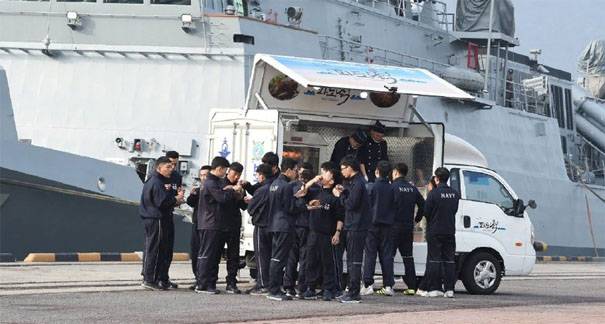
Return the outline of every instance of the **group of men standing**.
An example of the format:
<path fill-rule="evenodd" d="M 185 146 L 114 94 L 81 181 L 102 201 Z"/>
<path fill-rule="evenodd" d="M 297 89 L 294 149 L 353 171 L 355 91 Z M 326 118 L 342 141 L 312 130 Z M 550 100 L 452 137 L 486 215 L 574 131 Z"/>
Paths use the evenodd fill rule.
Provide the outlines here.
<path fill-rule="evenodd" d="M 384 140 L 385 126 L 377 121 L 368 134 L 360 130 L 336 143 L 331 160 L 322 164 L 316 176 L 312 165 L 284 157 L 280 160 L 274 152 L 267 152 L 255 171 L 258 182 L 254 185 L 239 180 L 244 168 L 239 162 L 230 163 L 224 157 L 215 157 L 210 165 L 200 168 L 200 186 L 192 191 L 186 202 L 194 208 L 194 226 L 191 243 L 192 266 L 197 281 L 193 288 L 198 293 L 215 294 L 220 293 L 216 286 L 220 259 L 226 244 L 227 273 L 227 293 L 240 293 L 236 279 L 238 269 L 241 210 L 247 210 L 254 226 L 254 246 L 257 276 L 256 285 L 247 292 L 253 295 L 265 295 L 272 300 L 310 299 L 337 300 L 343 303 L 359 303 L 362 295 L 373 294 L 394 295 L 394 258 L 398 249 L 405 265 L 406 294 L 453 297 L 455 239 L 454 217 L 458 204 L 459 194 L 447 186 L 449 170 L 439 167 L 435 172 L 435 186 L 425 201 L 418 189 L 405 179 L 409 169 L 403 162 L 393 166 L 388 160 L 387 146 Z M 146 226 L 144 286 L 151 289 L 165 289 L 176 286 L 168 280 L 164 250 L 155 246 L 156 235 L 162 247 L 162 224 L 175 206 L 184 202 L 182 191 L 169 187 L 171 171 L 165 164 L 166 159 L 160 158 L 156 163 L 156 172 L 145 184 L 141 201 L 141 214 Z M 418 289 L 413 257 L 413 233 L 415 225 L 424 215 L 427 219 L 428 256 L 424 290 Z M 384 287 L 374 292 L 373 281 L 377 255 L 381 265 Z M 346 251 L 348 283 L 342 287 L 343 259 Z"/>

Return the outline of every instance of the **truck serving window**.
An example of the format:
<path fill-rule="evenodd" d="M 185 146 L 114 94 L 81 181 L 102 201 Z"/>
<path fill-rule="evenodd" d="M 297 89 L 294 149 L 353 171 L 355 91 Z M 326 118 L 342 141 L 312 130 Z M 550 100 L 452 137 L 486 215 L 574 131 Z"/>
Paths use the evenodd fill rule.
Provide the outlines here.
<path fill-rule="evenodd" d="M 463 171 L 466 196 L 466 199 L 471 200 L 494 204 L 499 206 L 505 212 L 512 211 L 513 205 L 513 198 L 503 185 L 498 180 L 491 176 L 483 173 L 470 171 Z"/>

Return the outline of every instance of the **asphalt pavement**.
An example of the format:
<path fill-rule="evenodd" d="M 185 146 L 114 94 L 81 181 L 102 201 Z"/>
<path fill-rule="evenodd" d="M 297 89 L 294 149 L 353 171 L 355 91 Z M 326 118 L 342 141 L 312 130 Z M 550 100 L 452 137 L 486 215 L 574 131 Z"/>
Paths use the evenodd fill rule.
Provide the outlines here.
<path fill-rule="evenodd" d="M 176 263 L 171 270 L 171 275 L 183 288 L 164 292 L 146 291 L 140 288 L 140 264 L 130 264 L 52 264 L 30 265 L 17 264 L 0 266 L 0 323 L 36 323 L 41 322 L 80 323 L 84 322 L 115 323 L 163 322 L 188 323 L 257 321 L 265 322 L 274 321 L 286 323 L 315 321 L 328 322 L 370 321 L 382 323 L 415 320 L 426 322 L 468 323 L 505 321 L 540 323 L 603 323 L 602 319 L 605 314 L 605 263 L 556 263 L 538 264 L 531 276 L 505 278 L 497 292 L 489 296 L 468 295 L 460 284 L 456 287 L 456 299 L 412 297 L 404 296 L 399 292 L 395 297 L 366 296 L 361 304 L 345 305 L 334 302 L 296 300 L 285 302 L 270 301 L 260 296 L 222 294 L 214 296 L 195 294 L 185 288 L 191 281 L 188 263 Z M 249 287 L 251 283 L 242 270 L 241 287 Z M 395 289 L 405 288 L 399 279 Z M 224 288 L 224 283 L 219 283 L 219 288 Z"/>

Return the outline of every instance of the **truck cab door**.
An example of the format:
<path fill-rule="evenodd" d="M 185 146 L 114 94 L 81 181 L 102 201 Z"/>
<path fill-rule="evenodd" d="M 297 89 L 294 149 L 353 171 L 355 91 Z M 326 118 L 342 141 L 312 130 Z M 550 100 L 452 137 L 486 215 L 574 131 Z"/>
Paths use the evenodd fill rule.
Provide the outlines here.
<path fill-rule="evenodd" d="M 460 206 L 462 211 L 457 217 L 457 231 L 462 234 L 461 243 L 469 248 L 478 247 L 482 244 L 486 244 L 486 247 L 492 247 L 494 240 L 500 245 L 506 255 L 501 256 L 505 258 L 509 256 L 523 256 L 526 252 L 529 235 L 526 231 L 527 227 L 525 218 L 516 215 L 513 207 L 515 198 L 511 190 L 499 176 L 492 171 L 480 169 L 470 169 L 462 168 L 459 172 L 462 195 Z"/>

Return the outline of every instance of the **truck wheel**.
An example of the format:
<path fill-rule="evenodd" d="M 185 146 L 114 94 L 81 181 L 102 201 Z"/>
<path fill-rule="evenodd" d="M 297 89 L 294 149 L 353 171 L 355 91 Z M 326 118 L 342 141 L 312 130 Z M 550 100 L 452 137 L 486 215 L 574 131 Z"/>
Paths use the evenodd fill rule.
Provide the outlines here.
<path fill-rule="evenodd" d="M 486 295 L 491 294 L 496 291 L 500 284 L 502 275 L 502 270 L 500 262 L 498 260 L 493 254 L 485 252 L 480 252 L 470 256 L 465 263 L 462 270 L 462 279 L 465 289 L 471 294 L 477 294 Z"/>

